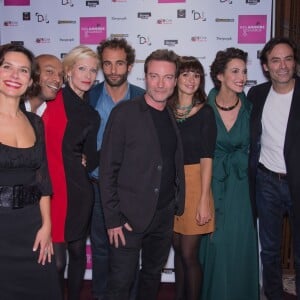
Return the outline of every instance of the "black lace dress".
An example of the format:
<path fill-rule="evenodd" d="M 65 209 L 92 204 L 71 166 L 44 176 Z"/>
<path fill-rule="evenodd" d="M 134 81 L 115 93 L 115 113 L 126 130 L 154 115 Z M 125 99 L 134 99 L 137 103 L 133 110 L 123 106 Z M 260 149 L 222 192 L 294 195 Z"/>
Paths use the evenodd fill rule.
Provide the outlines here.
<path fill-rule="evenodd" d="M 53 258 L 51 264 L 47 263 L 44 266 L 37 263 L 39 251 L 33 252 L 33 246 L 36 234 L 42 223 L 39 202 L 35 204 L 27 205 L 22 208 L 0 207 L 0 299 L 7 300 L 57 300 L 61 299 L 60 290 L 57 277 L 57 273 Z M 23 185 L 27 187 L 32 186 L 36 186 L 43 196 L 50 195 L 52 191 L 48 173 L 47 163 L 45 155 L 43 124 L 40 118 L 31 113 L 26 114 L 35 131 L 36 139 L 34 146 L 27 148 L 15 148 L 0 143 L 0 198 L 1 196 L 1 186 L 10 186 Z"/>

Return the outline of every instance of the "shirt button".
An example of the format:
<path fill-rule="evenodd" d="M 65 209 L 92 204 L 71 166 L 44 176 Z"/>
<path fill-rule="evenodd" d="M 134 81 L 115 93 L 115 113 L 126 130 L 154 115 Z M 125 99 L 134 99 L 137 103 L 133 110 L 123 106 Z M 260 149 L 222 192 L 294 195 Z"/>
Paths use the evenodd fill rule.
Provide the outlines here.
<path fill-rule="evenodd" d="M 162 169 L 162 165 L 158 165 L 157 168 L 158 171 L 161 171 Z"/>
<path fill-rule="evenodd" d="M 154 191 L 156 194 L 159 193 L 159 188 L 155 188 Z"/>

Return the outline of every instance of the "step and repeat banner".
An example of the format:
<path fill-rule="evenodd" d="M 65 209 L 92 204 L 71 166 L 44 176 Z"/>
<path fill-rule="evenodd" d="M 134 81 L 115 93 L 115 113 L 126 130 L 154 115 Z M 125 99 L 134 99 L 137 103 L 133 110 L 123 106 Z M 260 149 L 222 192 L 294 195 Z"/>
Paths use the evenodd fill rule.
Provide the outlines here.
<path fill-rule="evenodd" d="M 109 37 L 122 37 L 127 39 L 136 51 L 136 61 L 129 77 L 129 81 L 144 88 L 144 80 L 143 67 L 145 58 L 154 50 L 161 48 L 171 49 L 180 55 L 191 55 L 197 57 L 204 66 L 206 73 L 206 92 L 213 86 L 209 74 L 209 67 L 214 58 L 217 51 L 230 47 L 237 47 L 248 52 L 248 81 L 246 87 L 246 92 L 249 87 L 265 80 L 258 59 L 259 53 L 265 43 L 271 36 L 272 17 L 273 5 L 272 0 L 50 0 L 0 0 L 0 44 L 12 42 L 23 44 L 37 55 L 44 53 L 51 53 L 61 58 L 71 49 L 80 44 L 85 44 L 95 50 L 100 41 Z M 163 274 L 162 281 L 173 281 L 173 254 L 171 250 L 169 259 Z M 86 278 L 91 278 L 91 253 L 88 241 L 87 249 L 88 261 Z M 97 80 L 103 79 L 100 71 Z"/>

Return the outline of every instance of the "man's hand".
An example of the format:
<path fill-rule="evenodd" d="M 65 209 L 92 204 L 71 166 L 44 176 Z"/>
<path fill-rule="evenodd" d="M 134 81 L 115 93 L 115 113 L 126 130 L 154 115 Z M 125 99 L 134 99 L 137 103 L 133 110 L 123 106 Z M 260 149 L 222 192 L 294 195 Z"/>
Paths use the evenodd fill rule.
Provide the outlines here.
<path fill-rule="evenodd" d="M 126 242 L 123 231 L 123 226 L 126 230 L 131 231 L 133 231 L 132 230 L 131 226 L 127 223 L 126 223 L 122 226 L 121 226 L 113 228 L 107 230 L 110 244 L 113 245 L 117 248 L 118 248 L 119 244 L 119 239 L 120 239 L 123 246 L 125 246 Z"/>

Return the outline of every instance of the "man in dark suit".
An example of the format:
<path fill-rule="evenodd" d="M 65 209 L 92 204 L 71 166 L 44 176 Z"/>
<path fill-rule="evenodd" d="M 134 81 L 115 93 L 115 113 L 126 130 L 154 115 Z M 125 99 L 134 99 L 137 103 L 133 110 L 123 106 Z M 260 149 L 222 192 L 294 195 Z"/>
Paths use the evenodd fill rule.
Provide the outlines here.
<path fill-rule="evenodd" d="M 144 94 L 144 89 L 130 83 L 127 78 L 133 67 L 135 59 L 135 50 L 124 38 L 112 38 L 101 41 L 97 48 L 97 52 L 99 57 L 104 78 L 102 82 L 97 84 L 89 93 L 89 104 L 96 109 L 101 118 L 101 124 L 97 136 L 97 145 L 100 152 L 105 127 L 111 111 L 114 107 L 123 102 Z M 106 286 L 108 274 L 109 256 L 109 243 L 106 229 L 101 201 L 99 186 L 99 169 L 101 173 L 101 168 L 97 168 L 89 175 L 94 188 L 94 195 L 95 201 L 92 215 L 91 230 L 92 264 L 92 291 L 93 295 L 96 300 L 103 300 L 104 293 Z M 131 299 L 135 299 L 136 289 L 136 281 L 131 293 Z"/>
<path fill-rule="evenodd" d="M 101 157 L 100 187 L 106 225 L 110 242 L 110 268 L 105 300 L 127 300 L 130 287 L 134 279 L 136 267 L 139 257 L 140 250 L 142 250 L 142 267 L 140 273 L 137 300 L 156 300 L 160 282 L 162 269 L 167 260 L 170 248 L 173 229 L 174 214 L 182 214 L 184 207 L 184 182 L 182 146 L 176 122 L 172 113 L 166 105 L 168 99 L 172 94 L 177 81 L 178 71 L 178 64 L 177 55 L 171 50 L 156 50 L 147 57 L 144 65 L 146 89 L 146 94 L 120 104 L 112 110 L 105 130 L 102 144 Z"/>
<path fill-rule="evenodd" d="M 296 46 L 288 38 L 273 38 L 265 46 L 261 52 L 260 60 L 263 70 L 270 81 L 251 88 L 248 94 L 248 98 L 253 104 L 250 125 L 251 130 L 249 175 L 250 181 L 250 191 L 253 202 L 256 206 L 259 220 L 259 234 L 261 246 L 261 258 L 263 270 L 263 286 L 266 297 L 272 300 L 283 299 L 283 291 L 281 261 L 281 250 L 283 216 L 287 213 L 290 219 L 293 236 L 293 241 L 296 276 L 296 290 L 300 298 L 300 178 L 299 174 L 300 170 L 300 80 L 295 74 L 297 57 L 296 56 Z"/>

